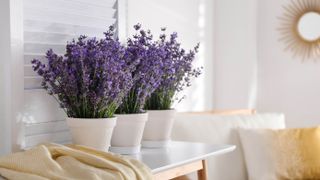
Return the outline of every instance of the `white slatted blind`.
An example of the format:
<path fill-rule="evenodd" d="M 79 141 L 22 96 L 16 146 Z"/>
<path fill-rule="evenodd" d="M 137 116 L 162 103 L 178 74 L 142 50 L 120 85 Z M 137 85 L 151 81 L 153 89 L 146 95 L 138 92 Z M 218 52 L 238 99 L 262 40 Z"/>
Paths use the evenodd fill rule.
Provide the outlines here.
<path fill-rule="evenodd" d="M 71 40 L 76 37 L 83 34 L 93 37 L 101 37 L 108 26 L 117 22 L 117 0 L 27 0 L 23 0 L 24 34 L 24 105 L 23 118 L 24 116 L 23 138 L 21 142 L 21 148 L 26 148 L 31 147 L 39 143 L 48 141 L 61 143 L 70 142 L 70 136 L 65 121 L 65 114 L 58 106 L 57 102 L 44 91 L 40 87 L 41 78 L 34 73 L 30 61 L 35 58 L 41 59 L 44 63 L 46 60 L 44 56 L 46 51 L 51 48 L 57 53 L 64 54 L 66 42 Z"/>

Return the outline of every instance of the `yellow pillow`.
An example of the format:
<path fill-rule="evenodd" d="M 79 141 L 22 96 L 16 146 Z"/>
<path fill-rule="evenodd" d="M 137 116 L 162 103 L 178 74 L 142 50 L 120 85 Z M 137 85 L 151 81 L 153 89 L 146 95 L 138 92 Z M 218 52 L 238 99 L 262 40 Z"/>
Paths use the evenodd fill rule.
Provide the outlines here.
<path fill-rule="evenodd" d="M 281 179 L 320 179 L 320 126 L 315 128 L 301 128 L 297 129 L 271 130 L 272 134 L 273 153 L 276 165 L 277 172 L 277 176 Z"/>
<path fill-rule="evenodd" d="M 286 179 L 291 180 L 320 179 L 320 127 L 313 128 L 307 128 L 285 129 L 276 130 L 268 129 L 242 129 L 239 131 L 242 145 L 244 152 L 249 178 L 255 180 L 263 179 L 274 180 L 284 180 Z"/>

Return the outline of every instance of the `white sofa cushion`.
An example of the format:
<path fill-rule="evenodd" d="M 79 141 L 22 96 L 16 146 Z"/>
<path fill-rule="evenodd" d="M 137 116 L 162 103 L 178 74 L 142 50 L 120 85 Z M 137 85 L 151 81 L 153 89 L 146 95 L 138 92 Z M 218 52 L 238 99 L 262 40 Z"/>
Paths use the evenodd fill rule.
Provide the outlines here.
<path fill-rule="evenodd" d="M 172 140 L 188 141 L 201 142 L 213 144 L 232 144 L 238 146 L 234 152 L 214 157 L 208 158 L 208 179 L 235 180 L 247 180 L 248 178 L 246 171 L 245 162 L 242 148 L 240 142 L 240 140 L 237 129 L 240 128 L 267 128 L 276 129 L 285 128 L 284 114 L 270 113 L 266 114 L 244 115 L 224 115 L 202 114 L 178 113 L 173 127 L 172 136 Z"/>
<path fill-rule="evenodd" d="M 248 173 L 248 180 L 277 180 L 275 165 L 273 161 L 272 148 L 272 144 L 270 136 L 271 132 L 266 129 L 239 129 L 239 135 L 244 153 L 245 160 Z"/>

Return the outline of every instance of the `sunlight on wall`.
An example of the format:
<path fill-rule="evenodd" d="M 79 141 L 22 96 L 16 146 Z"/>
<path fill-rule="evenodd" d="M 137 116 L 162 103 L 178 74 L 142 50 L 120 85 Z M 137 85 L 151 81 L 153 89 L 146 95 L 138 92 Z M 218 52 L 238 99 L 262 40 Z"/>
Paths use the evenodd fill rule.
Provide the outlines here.
<path fill-rule="evenodd" d="M 214 55 L 215 59 L 214 94 L 214 109 L 227 109 L 250 108 L 255 107 L 257 82 L 256 78 L 257 70 L 257 30 L 257 5 L 258 1 L 252 0 L 237 1 L 233 0 L 215 0 L 215 12 L 214 16 L 215 24 L 214 33 L 215 51 Z"/>
<path fill-rule="evenodd" d="M 197 60 L 194 64 L 195 67 L 203 67 L 203 73 L 201 76 L 194 80 L 191 87 L 185 91 L 187 96 L 186 103 L 182 102 L 179 106 L 179 110 L 186 111 L 190 110 L 191 111 L 197 111 L 206 109 L 205 106 L 206 97 L 205 99 L 206 77 L 206 72 L 211 69 L 210 68 L 205 66 L 206 38 L 206 34 L 205 30 L 206 24 L 206 13 L 205 4 L 204 0 L 201 0 L 198 5 L 198 13 L 197 26 L 198 33 L 197 33 L 200 46 L 199 51 L 197 55 Z"/>

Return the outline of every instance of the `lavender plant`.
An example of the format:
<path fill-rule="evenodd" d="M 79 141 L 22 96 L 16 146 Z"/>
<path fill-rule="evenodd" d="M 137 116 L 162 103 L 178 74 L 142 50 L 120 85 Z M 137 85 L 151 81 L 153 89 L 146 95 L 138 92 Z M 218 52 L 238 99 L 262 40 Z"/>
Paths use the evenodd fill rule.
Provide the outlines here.
<path fill-rule="evenodd" d="M 85 36 L 81 36 L 76 40 L 69 42 L 66 46 L 66 52 L 64 56 L 59 56 L 51 50 L 47 51 L 46 56 L 48 64 L 43 63 L 37 59 L 32 60 L 33 68 L 43 79 L 41 84 L 44 89 L 58 101 L 60 105 L 65 111 L 68 117 L 81 118 L 108 118 L 112 117 L 115 111 L 121 103 L 122 100 L 130 90 L 133 84 L 131 73 L 135 66 L 127 64 L 129 57 L 126 52 L 126 49 L 114 35 L 114 27 L 110 26 L 108 31 L 104 33 L 106 37 L 99 40 L 95 38 L 89 38 Z"/>
<path fill-rule="evenodd" d="M 153 39 L 151 32 L 142 29 L 140 23 L 134 26 L 136 33 L 133 38 L 129 38 L 127 42 L 127 46 L 128 64 L 135 64 L 136 68 L 132 73 L 134 84 L 131 89 L 127 96 L 124 98 L 123 102 L 119 107 L 117 111 L 118 114 L 128 114 L 139 113 L 143 112 L 144 105 L 146 100 L 151 94 L 160 85 L 164 71 L 163 72 L 164 67 L 163 60 L 165 56 L 165 52 L 163 48 L 159 48 L 159 44 L 155 41 Z"/>
<path fill-rule="evenodd" d="M 182 91 L 186 87 L 191 86 L 191 81 L 194 77 L 198 77 L 201 73 L 202 67 L 198 68 L 193 68 L 193 62 L 195 58 L 195 54 L 198 52 L 199 44 L 196 45 L 193 49 L 188 52 L 185 51 L 177 41 L 177 33 L 171 33 L 169 41 L 166 37 L 165 31 L 166 29 L 162 27 L 162 33 L 159 40 L 157 41 L 158 47 L 164 51 L 165 56 L 162 62 L 164 64 L 162 80 L 161 83 L 155 91 L 151 95 L 146 102 L 145 109 L 150 110 L 169 110 L 176 99 L 179 103 L 184 97 L 178 97 L 178 93 Z"/>

